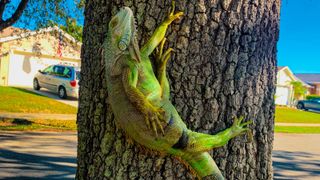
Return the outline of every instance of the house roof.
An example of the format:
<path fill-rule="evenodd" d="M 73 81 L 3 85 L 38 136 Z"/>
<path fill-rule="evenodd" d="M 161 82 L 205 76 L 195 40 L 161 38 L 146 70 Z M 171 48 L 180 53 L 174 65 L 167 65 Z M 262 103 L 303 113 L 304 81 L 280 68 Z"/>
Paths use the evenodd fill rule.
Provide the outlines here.
<path fill-rule="evenodd" d="M 309 83 L 320 83 L 320 73 L 299 73 L 294 75 L 296 76 L 303 81 Z"/>
<path fill-rule="evenodd" d="M 277 69 L 279 71 L 287 67 L 288 66 L 278 66 Z"/>
<path fill-rule="evenodd" d="M 76 45 L 81 46 L 81 43 L 79 42 L 74 38 L 70 35 L 59 28 L 60 27 L 55 26 L 53 27 L 43 28 L 36 31 L 30 31 L 22 29 L 18 30 L 20 28 L 15 28 L 11 27 L 7 28 L 0 33 L 0 43 L 14 40 L 19 39 L 38 34 L 49 32 L 57 32 L 61 33 L 64 37 L 72 42 L 78 44 Z M 15 29 L 17 32 L 12 34 Z M 11 32 L 9 35 L 10 36 L 4 36 L 7 35 Z M 1 33 L 3 33 L 3 36 L 1 36 Z M 9 30 L 6 30 L 7 29 Z"/>
<path fill-rule="evenodd" d="M 0 38 L 11 36 L 16 35 L 22 34 L 24 32 L 30 32 L 30 31 L 26 29 L 16 28 L 11 26 L 9 27 L 4 29 L 0 31 Z"/>
<path fill-rule="evenodd" d="M 296 76 L 292 72 L 288 66 L 279 66 L 277 67 L 278 73 L 281 71 L 285 71 L 288 75 L 293 81 L 298 81 L 302 83 L 304 85 L 302 86 L 309 87 L 311 86 L 307 84 L 307 82 Z"/>

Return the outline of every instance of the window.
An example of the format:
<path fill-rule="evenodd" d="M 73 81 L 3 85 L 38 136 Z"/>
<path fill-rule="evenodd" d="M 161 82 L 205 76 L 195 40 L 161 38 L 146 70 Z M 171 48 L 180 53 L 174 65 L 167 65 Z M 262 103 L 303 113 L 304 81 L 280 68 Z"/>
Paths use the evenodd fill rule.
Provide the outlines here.
<path fill-rule="evenodd" d="M 65 68 L 61 66 L 54 66 L 53 69 L 53 74 L 57 76 L 63 76 L 63 73 Z"/>
<path fill-rule="evenodd" d="M 54 66 L 53 70 L 53 74 L 57 76 L 62 77 L 68 78 L 72 77 L 72 72 L 71 68 L 67 67 L 59 66 Z"/>
<path fill-rule="evenodd" d="M 43 70 L 44 73 L 49 74 L 52 72 L 53 72 L 53 66 L 50 66 L 46 68 Z"/>

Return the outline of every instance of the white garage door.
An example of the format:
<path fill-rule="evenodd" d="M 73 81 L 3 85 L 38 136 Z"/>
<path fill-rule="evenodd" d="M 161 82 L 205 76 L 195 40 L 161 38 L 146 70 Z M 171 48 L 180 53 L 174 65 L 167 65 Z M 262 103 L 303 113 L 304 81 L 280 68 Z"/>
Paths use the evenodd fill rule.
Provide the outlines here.
<path fill-rule="evenodd" d="M 32 86 L 34 76 L 38 71 L 43 69 L 48 66 L 54 64 L 61 64 L 61 60 L 58 60 L 46 58 L 39 58 L 37 57 L 18 54 L 11 54 L 10 57 L 9 68 L 8 81 L 8 85 L 11 86 Z M 74 62 L 70 62 L 68 63 L 75 64 Z"/>
<path fill-rule="evenodd" d="M 280 105 L 288 105 L 289 103 L 288 104 L 289 100 L 289 88 L 287 87 L 281 87 L 277 86 L 276 88 L 275 103 L 275 104 Z"/>

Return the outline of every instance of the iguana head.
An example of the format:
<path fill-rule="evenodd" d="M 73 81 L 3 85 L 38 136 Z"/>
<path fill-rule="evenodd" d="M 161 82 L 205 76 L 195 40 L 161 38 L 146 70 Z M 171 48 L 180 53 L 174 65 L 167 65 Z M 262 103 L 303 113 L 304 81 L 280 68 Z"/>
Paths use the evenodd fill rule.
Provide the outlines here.
<path fill-rule="evenodd" d="M 114 46 L 113 49 L 114 53 L 118 55 L 121 55 L 129 52 L 131 58 L 139 62 L 140 62 L 140 55 L 138 43 L 136 39 L 136 28 L 135 21 L 132 10 L 128 7 L 124 7 L 113 17 L 109 23 L 109 35 L 111 39 L 111 44 L 108 44 Z"/>

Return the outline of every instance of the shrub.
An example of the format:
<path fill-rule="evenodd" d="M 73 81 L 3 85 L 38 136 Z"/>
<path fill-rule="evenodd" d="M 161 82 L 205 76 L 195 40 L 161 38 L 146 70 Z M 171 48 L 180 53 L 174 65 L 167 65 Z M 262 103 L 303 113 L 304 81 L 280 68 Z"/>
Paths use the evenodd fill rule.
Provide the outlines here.
<path fill-rule="evenodd" d="M 307 95 L 306 98 L 307 100 L 316 99 L 320 99 L 320 96 L 318 95 Z"/>

